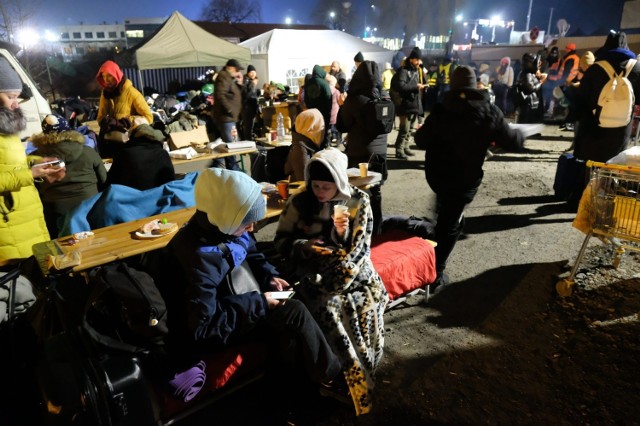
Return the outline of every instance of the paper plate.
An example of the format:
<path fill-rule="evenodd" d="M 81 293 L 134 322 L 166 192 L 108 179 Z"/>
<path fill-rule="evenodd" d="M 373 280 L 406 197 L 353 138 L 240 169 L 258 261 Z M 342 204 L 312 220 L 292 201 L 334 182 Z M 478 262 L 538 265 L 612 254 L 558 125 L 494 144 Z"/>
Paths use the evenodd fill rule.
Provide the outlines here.
<path fill-rule="evenodd" d="M 144 233 L 137 231 L 135 233 L 135 237 L 138 239 L 154 239 L 163 237 L 175 233 L 177 230 L 177 228 L 169 232 L 164 234 L 160 234 Z"/>

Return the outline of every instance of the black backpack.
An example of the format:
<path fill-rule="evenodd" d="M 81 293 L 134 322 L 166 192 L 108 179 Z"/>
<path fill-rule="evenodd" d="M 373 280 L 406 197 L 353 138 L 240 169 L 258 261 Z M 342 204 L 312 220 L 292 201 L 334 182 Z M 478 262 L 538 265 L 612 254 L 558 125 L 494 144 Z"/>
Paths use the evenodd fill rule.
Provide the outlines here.
<path fill-rule="evenodd" d="M 369 100 L 367 104 L 363 108 L 368 131 L 370 135 L 375 137 L 381 134 L 389 134 L 393 128 L 395 117 L 395 108 L 394 104 L 390 99 L 382 98 L 374 98 Z"/>
<path fill-rule="evenodd" d="M 83 318 L 83 327 L 95 341 L 108 348 L 134 353 L 145 352 L 163 347 L 168 332 L 166 304 L 152 277 L 145 272 L 136 270 L 123 263 L 114 263 L 95 269 L 90 274 L 90 285 L 94 287 L 85 306 Z"/>

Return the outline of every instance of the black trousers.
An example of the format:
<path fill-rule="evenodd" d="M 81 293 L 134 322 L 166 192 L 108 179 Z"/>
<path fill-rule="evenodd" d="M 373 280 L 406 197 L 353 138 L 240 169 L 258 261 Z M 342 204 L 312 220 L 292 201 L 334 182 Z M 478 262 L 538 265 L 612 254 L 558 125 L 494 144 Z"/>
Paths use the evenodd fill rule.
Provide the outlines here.
<path fill-rule="evenodd" d="M 453 250 L 458 239 L 463 230 L 464 222 L 463 215 L 465 207 L 472 201 L 478 191 L 478 187 L 470 189 L 457 191 L 449 189 L 433 189 L 437 196 L 436 205 L 437 220 L 435 230 L 435 238 L 437 245 L 435 249 L 436 259 L 436 271 L 440 276 L 444 270 L 449 256 Z"/>

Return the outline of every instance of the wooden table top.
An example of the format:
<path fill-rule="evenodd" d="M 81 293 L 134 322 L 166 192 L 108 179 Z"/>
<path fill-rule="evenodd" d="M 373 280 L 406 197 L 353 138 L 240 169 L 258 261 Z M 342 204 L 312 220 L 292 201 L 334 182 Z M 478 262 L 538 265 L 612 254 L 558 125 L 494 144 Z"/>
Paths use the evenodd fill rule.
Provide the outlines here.
<path fill-rule="evenodd" d="M 174 170 L 176 174 L 193 172 L 203 170 L 209 166 L 213 160 L 227 157 L 235 155 L 240 155 L 242 161 L 242 156 L 258 152 L 257 148 L 251 148 L 228 153 L 220 152 L 216 152 L 209 154 L 202 154 L 189 160 L 179 159 L 172 159 Z"/>

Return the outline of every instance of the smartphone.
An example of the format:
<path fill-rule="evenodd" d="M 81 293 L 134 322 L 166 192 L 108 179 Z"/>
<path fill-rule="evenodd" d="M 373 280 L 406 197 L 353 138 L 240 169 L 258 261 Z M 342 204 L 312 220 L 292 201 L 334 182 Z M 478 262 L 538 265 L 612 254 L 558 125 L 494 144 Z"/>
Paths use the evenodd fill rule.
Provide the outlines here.
<path fill-rule="evenodd" d="M 277 291 L 271 292 L 271 296 L 273 299 L 280 300 L 286 300 L 292 298 L 296 291 L 290 290 L 287 291 Z"/>
<path fill-rule="evenodd" d="M 52 160 L 54 161 L 49 161 L 35 164 L 31 167 L 41 167 L 50 166 L 54 168 L 61 168 L 65 166 L 65 165 L 64 161 L 60 160 Z"/>

